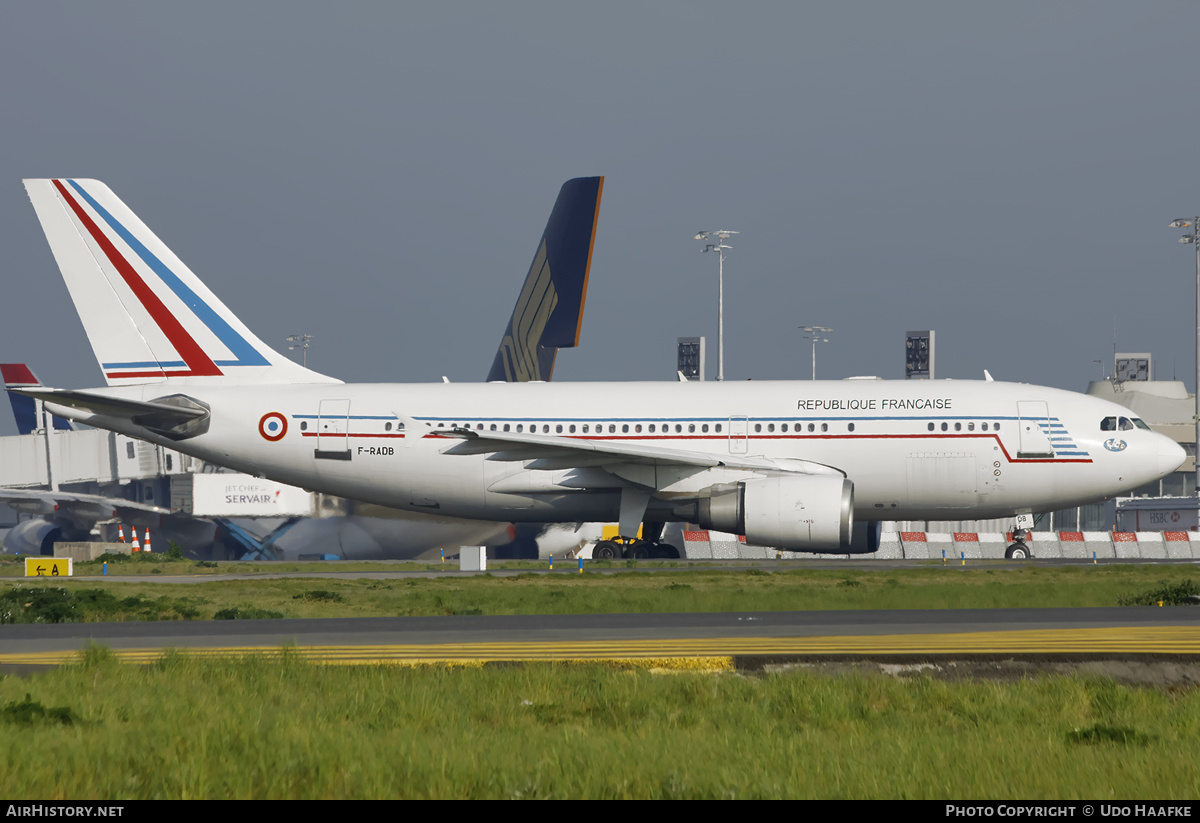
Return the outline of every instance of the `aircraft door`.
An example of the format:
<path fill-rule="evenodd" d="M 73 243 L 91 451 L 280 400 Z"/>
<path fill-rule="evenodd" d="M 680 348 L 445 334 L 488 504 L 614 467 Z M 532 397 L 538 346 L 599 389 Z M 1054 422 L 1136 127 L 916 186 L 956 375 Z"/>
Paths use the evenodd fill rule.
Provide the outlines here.
<path fill-rule="evenodd" d="M 729 421 L 729 433 L 728 442 L 729 452 L 735 454 L 744 454 L 748 452 L 748 435 L 749 429 L 748 418 L 744 416 L 730 416 Z"/>
<path fill-rule="evenodd" d="M 1019 435 L 1018 458 L 1046 458 L 1055 456 L 1049 437 L 1049 423 L 1048 404 L 1044 401 L 1019 401 L 1017 405 L 1018 411 L 1018 431 Z"/>
<path fill-rule="evenodd" d="M 318 459 L 350 460 L 351 454 L 348 440 L 350 399 L 328 399 L 320 401 L 317 425 L 317 445 L 314 455 Z"/>

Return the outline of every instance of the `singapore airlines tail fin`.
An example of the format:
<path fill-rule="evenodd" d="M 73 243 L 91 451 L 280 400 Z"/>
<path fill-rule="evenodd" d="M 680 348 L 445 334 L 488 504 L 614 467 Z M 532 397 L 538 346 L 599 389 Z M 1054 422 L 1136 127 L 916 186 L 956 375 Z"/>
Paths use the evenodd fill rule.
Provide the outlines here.
<path fill-rule="evenodd" d="M 25 186 L 109 386 L 154 383 L 177 385 L 228 385 L 274 383 L 335 383 L 340 381 L 307 369 L 271 349 L 255 336 L 196 276 L 105 184 L 95 180 L 62 178 L 25 180 Z"/>
<path fill-rule="evenodd" d="M 487 381 L 521 382 L 551 380 L 557 349 L 578 345 L 604 177 L 570 179 L 562 186 L 488 376 Z"/>
<path fill-rule="evenodd" d="M 38 402 L 35 398 L 8 391 L 18 431 L 21 435 L 33 433 L 39 426 L 39 415 Z M 40 387 L 41 383 L 27 364 L 0 364 L 0 372 L 6 389 L 24 389 Z M 68 431 L 75 428 L 74 424 L 59 417 L 51 415 L 53 429 Z"/>

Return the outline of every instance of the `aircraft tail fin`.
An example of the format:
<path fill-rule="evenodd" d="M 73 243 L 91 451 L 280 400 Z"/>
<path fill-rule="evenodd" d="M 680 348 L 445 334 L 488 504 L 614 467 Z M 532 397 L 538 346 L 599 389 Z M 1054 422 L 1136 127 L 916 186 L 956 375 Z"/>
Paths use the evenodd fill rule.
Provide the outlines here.
<path fill-rule="evenodd" d="M 33 433 L 38 427 L 38 402 L 35 398 L 14 393 L 11 389 L 40 387 L 41 383 L 26 364 L 0 364 L 0 372 L 7 390 L 19 433 L 23 435 Z M 51 415 L 53 429 L 67 431 L 72 430 L 76 427 L 70 422 L 59 417 Z"/>
<path fill-rule="evenodd" d="M 579 340 L 604 177 L 570 179 L 561 188 L 487 378 L 491 382 L 550 381 L 558 348 L 576 347 Z"/>
<path fill-rule="evenodd" d="M 151 383 L 225 385 L 272 383 L 326 383 L 339 381 L 307 369 L 271 349 L 255 336 L 199 279 L 105 184 L 95 180 L 61 178 L 23 181 L 109 386 Z"/>

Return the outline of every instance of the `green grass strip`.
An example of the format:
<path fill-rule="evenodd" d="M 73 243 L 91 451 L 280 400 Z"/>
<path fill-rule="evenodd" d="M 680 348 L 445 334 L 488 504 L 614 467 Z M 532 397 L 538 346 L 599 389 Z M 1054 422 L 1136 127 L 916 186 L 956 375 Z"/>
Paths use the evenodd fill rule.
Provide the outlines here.
<path fill-rule="evenodd" d="M 796 569 L 779 571 L 700 569 L 575 574 L 571 572 L 498 574 L 447 577 L 421 573 L 375 579 L 307 578 L 197 579 L 204 582 L 181 584 L 154 582 L 153 576 L 132 583 L 84 577 L 49 581 L 21 579 L 0 585 L 0 622 L 92 622 L 96 621 L 400 616 L 697 612 L 886 609 L 1073 607 L 1165 602 L 1166 606 L 1187 603 L 1197 575 L 1192 565 L 1023 566 L 998 569 L 932 565 L 901 569 Z"/>
<path fill-rule="evenodd" d="M 92 648 L 74 664 L 32 678 L 0 677 L 0 793 L 11 799 L 604 798 L 883 798 L 1064 799 L 1193 797 L 1200 782 L 1200 690 L 1147 690 L 1079 676 L 1049 676 L 1003 684 L 864 675 L 824 676 L 798 670 L 762 676 L 683 673 L 659 675 L 637 668 L 552 664 L 457 667 L 319 666 L 290 655 L 234 661 L 193 658 L 171 651 L 149 666 L 120 664 L 104 649 Z"/>

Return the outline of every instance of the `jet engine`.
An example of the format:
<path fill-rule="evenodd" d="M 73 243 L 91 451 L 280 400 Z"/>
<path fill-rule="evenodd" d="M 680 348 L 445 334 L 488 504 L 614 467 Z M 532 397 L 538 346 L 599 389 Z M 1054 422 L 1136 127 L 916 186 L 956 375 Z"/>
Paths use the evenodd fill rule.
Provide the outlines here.
<path fill-rule="evenodd" d="M 794 551 L 817 552 L 849 548 L 853 526 L 853 483 L 847 479 L 825 475 L 789 475 L 764 478 L 712 486 L 702 492 L 696 507 L 696 522 L 704 528 L 744 535 L 748 543 Z"/>
<path fill-rule="evenodd" d="M 44 519 L 31 519 L 19 523 L 9 530 L 3 540 L 3 552 L 7 554 L 18 554 L 52 556 L 54 543 L 65 540 L 74 541 L 90 539 L 88 531 L 75 528 L 72 524 L 64 520 L 51 521 Z"/>

